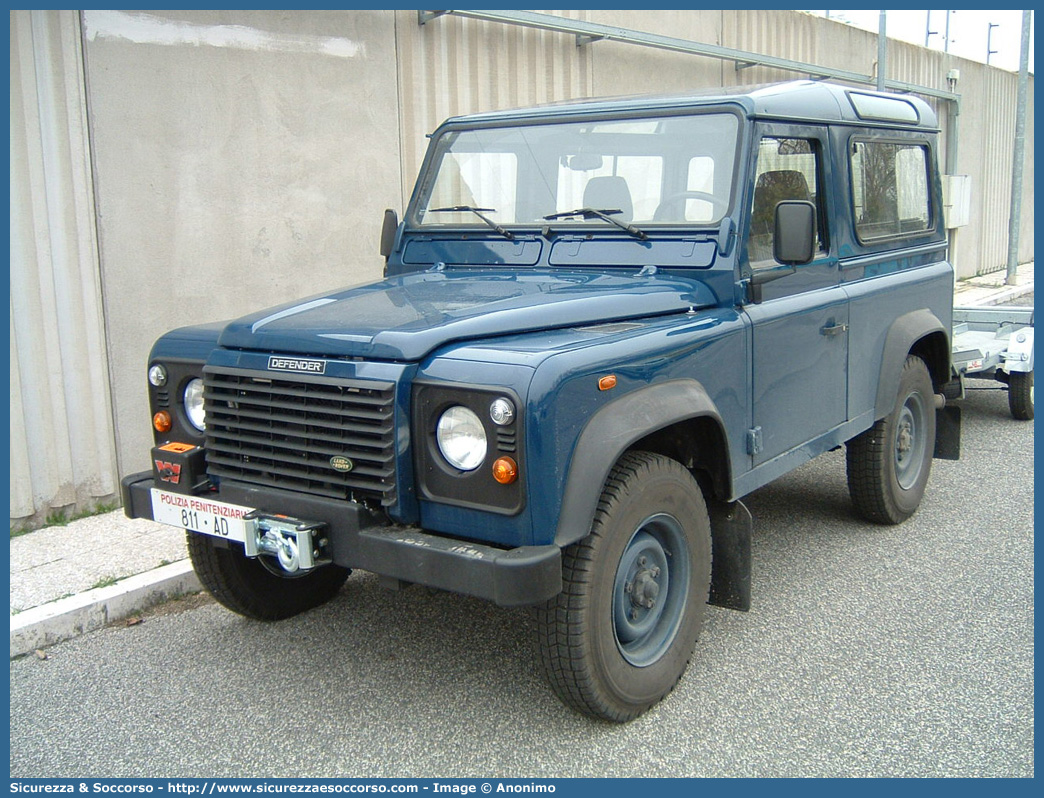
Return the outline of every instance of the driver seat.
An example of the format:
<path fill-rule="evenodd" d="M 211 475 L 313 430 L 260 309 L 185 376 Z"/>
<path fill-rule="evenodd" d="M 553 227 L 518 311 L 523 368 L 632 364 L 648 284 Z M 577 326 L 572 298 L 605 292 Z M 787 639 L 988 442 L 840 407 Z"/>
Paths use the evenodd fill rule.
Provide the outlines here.
<path fill-rule="evenodd" d="M 623 177 L 615 176 L 598 176 L 590 179 L 584 188 L 583 203 L 585 207 L 601 210 L 610 209 L 620 209 L 621 213 L 613 217 L 629 223 L 633 218 L 633 205 L 631 195 L 626 181 Z"/>

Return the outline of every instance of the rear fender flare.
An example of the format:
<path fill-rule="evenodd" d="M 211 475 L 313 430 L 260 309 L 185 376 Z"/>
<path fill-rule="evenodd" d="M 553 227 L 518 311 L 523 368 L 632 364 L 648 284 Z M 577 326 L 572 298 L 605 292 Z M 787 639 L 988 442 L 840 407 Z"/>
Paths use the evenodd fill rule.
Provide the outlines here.
<path fill-rule="evenodd" d="M 925 360 L 936 386 L 943 384 L 948 380 L 950 357 L 949 347 L 950 331 L 930 310 L 921 308 L 902 315 L 893 322 L 886 335 L 875 401 L 875 419 L 882 419 L 894 409 L 901 374 L 906 358 L 911 353 L 919 355 Z M 945 342 L 940 345 L 931 342 L 941 340 Z M 918 346 L 923 341 L 926 345 Z"/>

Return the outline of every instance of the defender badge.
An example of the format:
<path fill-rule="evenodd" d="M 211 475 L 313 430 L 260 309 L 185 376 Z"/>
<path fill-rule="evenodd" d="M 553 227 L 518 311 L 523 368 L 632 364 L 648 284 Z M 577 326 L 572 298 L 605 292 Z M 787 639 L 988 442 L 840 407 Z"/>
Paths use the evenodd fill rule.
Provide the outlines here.
<path fill-rule="evenodd" d="M 309 359 L 275 356 L 270 356 L 268 362 L 268 369 L 271 370 L 301 372 L 323 374 L 325 370 L 326 361 Z"/>
<path fill-rule="evenodd" d="M 330 464 L 333 469 L 339 472 L 344 473 L 352 471 L 354 467 L 353 461 L 346 457 L 342 456 L 335 456 L 330 458 Z"/>

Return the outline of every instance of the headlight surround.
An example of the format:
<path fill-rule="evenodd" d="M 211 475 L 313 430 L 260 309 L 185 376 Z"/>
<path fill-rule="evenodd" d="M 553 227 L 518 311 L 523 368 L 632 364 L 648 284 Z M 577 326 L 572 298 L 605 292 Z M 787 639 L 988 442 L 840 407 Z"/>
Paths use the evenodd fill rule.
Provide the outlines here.
<path fill-rule="evenodd" d="M 183 404 L 186 416 L 191 424 L 202 433 L 206 428 L 203 395 L 203 380 L 199 378 L 194 378 L 187 383 L 184 391 Z"/>
<path fill-rule="evenodd" d="M 462 471 L 473 471 L 485 461 L 488 445 L 484 427 L 478 415 L 464 406 L 457 405 L 444 410 L 437 423 L 436 435 L 439 451 L 449 464 Z"/>

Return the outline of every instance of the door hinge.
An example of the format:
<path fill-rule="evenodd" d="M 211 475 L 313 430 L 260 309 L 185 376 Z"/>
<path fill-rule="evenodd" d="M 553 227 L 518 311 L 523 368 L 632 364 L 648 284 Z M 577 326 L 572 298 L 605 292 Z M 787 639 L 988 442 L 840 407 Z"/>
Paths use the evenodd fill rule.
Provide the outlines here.
<path fill-rule="evenodd" d="M 751 455 L 757 455 L 763 450 L 762 433 L 762 428 L 758 426 L 748 430 L 747 435 L 747 453 Z"/>

